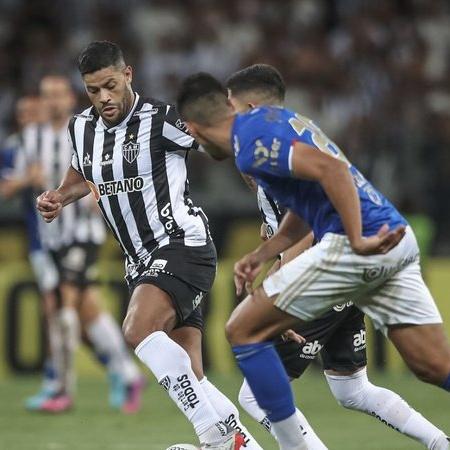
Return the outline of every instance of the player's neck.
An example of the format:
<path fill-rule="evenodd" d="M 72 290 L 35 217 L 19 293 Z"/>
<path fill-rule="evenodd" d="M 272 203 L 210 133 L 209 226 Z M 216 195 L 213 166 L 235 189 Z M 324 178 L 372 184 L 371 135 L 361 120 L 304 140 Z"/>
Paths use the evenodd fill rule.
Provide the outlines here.
<path fill-rule="evenodd" d="M 209 140 L 214 143 L 214 145 L 218 147 L 225 152 L 228 156 L 232 156 L 233 152 L 231 142 L 231 130 L 234 119 L 234 116 L 229 116 L 224 119 L 219 125 L 209 129 L 208 132 L 209 136 Z"/>

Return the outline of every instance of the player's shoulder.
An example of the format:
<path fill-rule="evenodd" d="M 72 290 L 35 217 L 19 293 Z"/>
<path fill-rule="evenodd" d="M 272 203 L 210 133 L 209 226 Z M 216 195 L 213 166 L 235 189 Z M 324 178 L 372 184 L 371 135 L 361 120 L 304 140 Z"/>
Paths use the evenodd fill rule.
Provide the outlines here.
<path fill-rule="evenodd" d="M 270 152 L 271 147 L 279 145 L 280 139 L 285 138 L 290 141 L 292 137 L 289 130 L 289 119 L 296 114 L 288 109 L 276 106 L 264 106 L 255 108 L 248 112 L 243 114 L 237 114 L 233 125 L 232 136 L 235 155 L 237 163 L 241 170 L 245 170 L 248 164 L 253 165 L 253 161 L 255 154 Z"/>
<path fill-rule="evenodd" d="M 98 118 L 98 114 L 94 107 L 90 106 L 81 112 L 74 114 L 71 118 L 69 122 L 69 128 L 72 128 L 77 121 L 80 121 L 91 122 L 97 119 Z"/>
<path fill-rule="evenodd" d="M 169 111 L 174 108 L 173 104 L 150 96 L 141 96 L 138 103 L 138 107 L 136 109 L 137 114 L 141 111 L 151 112 L 154 115 L 159 114 L 163 116 Z"/>
<path fill-rule="evenodd" d="M 148 97 L 144 97 L 142 100 L 142 108 L 134 114 L 142 114 L 149 113 L 152 115 L 159 116 L 164 123 L 163 130 L 172 127 L 174 127 L 181 132 L 185 134 L 188 134 L 187 126 L 181 118 L 174 104 L 169 102 L 159 100 L 154 98 Z"/>
<path fill-rule="evenodd" d="M 250 111 L 243 114 L 237 114 L 233 126 L 233 134 L 237 136 L 243 143 L 253 143 L 255 140 L 264 136 L 273 136 L 286 134 L 286 125 L 289 125 L 289 120 L 296 115 L 295 113 L 285 108 L 276 106 L 264 106 L 255 108 Z"/>

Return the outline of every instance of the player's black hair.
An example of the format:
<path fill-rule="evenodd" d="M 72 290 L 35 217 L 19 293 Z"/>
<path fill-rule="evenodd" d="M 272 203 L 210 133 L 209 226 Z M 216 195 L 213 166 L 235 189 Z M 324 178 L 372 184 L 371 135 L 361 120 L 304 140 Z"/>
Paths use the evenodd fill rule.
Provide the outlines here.
<path fill-rule="evenodd" d="M 227 91 L 218 80 L 208 73 L 202 72 L 187 77 L 183 82 L 178 92 L 177 99 L 177 110 L 181 117 L 186 121 L 192 121 L 203 124 L 210 124 L 221 113 L 225 112 L 228 107 Z"/>
<path fill-rule="evenodd" d="M 78 60 L 78 68 L 82 76 L 89 74 L 110 66 L 116 66 L 125 65 L 124 59 L 122 51 L 118 45 L 112 42 L 106 41 L 93 41 L 80 53 Z"/>
<path fill-rule="evenodd" d="M 274 98 L 280 101 L 284 101 L 286 89 L 283 78 L 279 71 L 273 66 L 265 64 L 255 64 L 236 72 L 230 76 L 226 82 L 226 87 L 231 91 L 233 95 L 237 95 L 252 91 L 258 91 L 267 97 Z"/>

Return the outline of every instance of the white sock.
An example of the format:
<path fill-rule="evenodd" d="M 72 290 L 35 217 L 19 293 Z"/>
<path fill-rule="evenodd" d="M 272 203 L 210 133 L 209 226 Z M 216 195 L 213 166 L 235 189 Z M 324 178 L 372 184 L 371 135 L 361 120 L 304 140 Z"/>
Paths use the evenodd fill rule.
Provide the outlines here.
<path fill-rule="evenodd" d="M 243 448 L 250 450 L 263 450 L 246 428 L 241 422 L 239 416 L 239 412 L 235 405 L 219 390 L 208 380 L 206 376 L 199 382 L 211 403 L 221 419 L 230 427 L 237 430 L 243 434 L 245 438 Z"/>
<path fill-rule="evenodd" d="M 387 389 L 373 385 L 368 379 L 366 367 L 364 369 L 349 376 L 338 376 L 325 374 L 330 388 L 338 403 L 347 408 L 361 411 L 375 417 L 392 428 L 424 444 L 429 450 L 448 450 L 448 440 L 445 448 L 440 442 L 445 444 L 445 434 L 412 408 L 397 394 Z"/>
<path fill-rule="evenodd" d="M 303 436 L 297 414 L 295 413 L 289 417 L 281 421 L 276 422 L 272 422 L 272 426 L 277 437 L 278 442 L 281 450 L 310 450 L 306 443 Z"/>
<path fill-rule="evenodd" d="M 185 350 L 160 330 L 149 335 L 136 347 L 135 352 L 139 358 L 152 372 L 178 407 L 193 425 L 201 443 L 213 444 L 221 441 L 229 429 L 222 421 L 204 392 L 191 367 L 191 362 L 189 356 Z"/>
<path fill-rule="evenodd" d="M 239 402 L 243 409 L 253 418 L 258 422 L 277 439 L 274 429 L 266 414 L 259 406 L 245 378 L 244 380 L 239 393 Z M 302 431 L 304 439 L 310 450 L 326 450 L 327 448 L 317 435 L 305 417 L 297 407 L 296 412 Z"/>
<path fill-rule="evenodd" d="M 68 307 L 63 307 L 59 313 L 59 319 L 61 324 L 63 341 L 64 361 L 62 375 L 61 373 L 63 389 L 66 394 L 70 395 L 74 393 L 76 380 L 75 369 L 74 364 L 75 352 L 79 344 L 80 334 L 80 329 L 78 315 L 74 308 Z"/>
<path fill-rule="evenodd" d="M 117 323 L 108 312 L 102 312 L 98 317 L 89 323 L 85 327 L 87 335 L 98 353 L 106 355 L 108 359 L 107 367 L 109 371 L 120 375 L 126 384 L 135 382 L 139 378 L 140 373 L 136 363 L 133 360 L 129 352 L 120 329 Z"/>

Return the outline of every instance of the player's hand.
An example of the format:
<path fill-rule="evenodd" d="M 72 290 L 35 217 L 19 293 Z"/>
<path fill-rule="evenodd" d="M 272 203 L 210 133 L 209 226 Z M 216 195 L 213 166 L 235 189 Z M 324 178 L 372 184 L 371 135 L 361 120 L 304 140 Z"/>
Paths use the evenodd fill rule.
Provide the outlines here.
<path fill-rule="evenodd" d="M 37 198 L 36 202 L 36 206 L 39 212 L 44 219 L 47 223 L 52 222 L 60 213 L 62 209 L 63 205 L 63 199 L 61 194 L 57 191 L 46 191 Z"/>
<path fill-rule="evenodd" d="M 260 273 L 263 266 L 263 262 L 259 260 L 255 253 L 249 253 L 237 262 L 235 263 L 234 270 L 234 278 L 236 289 L 236 294 L 241 295 L 245 286 L 247 294 L 251 294 L 253 290 L 252 285 L 258 274 Z"/>
<path fill-rule="evenodd" d="M 389 227 L 386 223 L 380 229 L 376 235 L 365 238 L 361 237 L 358 241 L 351 244 L 353 250 L 356 254 L 363 255 L 386 254 L 399 243 L 404 236 L 406 231 L 406 226 L 400 226 L 394 230 L 390 231 Z"/>
<path fill-rule="evenodd" d="M 293 330 L 289 329 L 281 335 L 283 341 L 293 341 L 302 344 L 306 342 L 306 339 L 302 336 L 297 333 Z"/>

